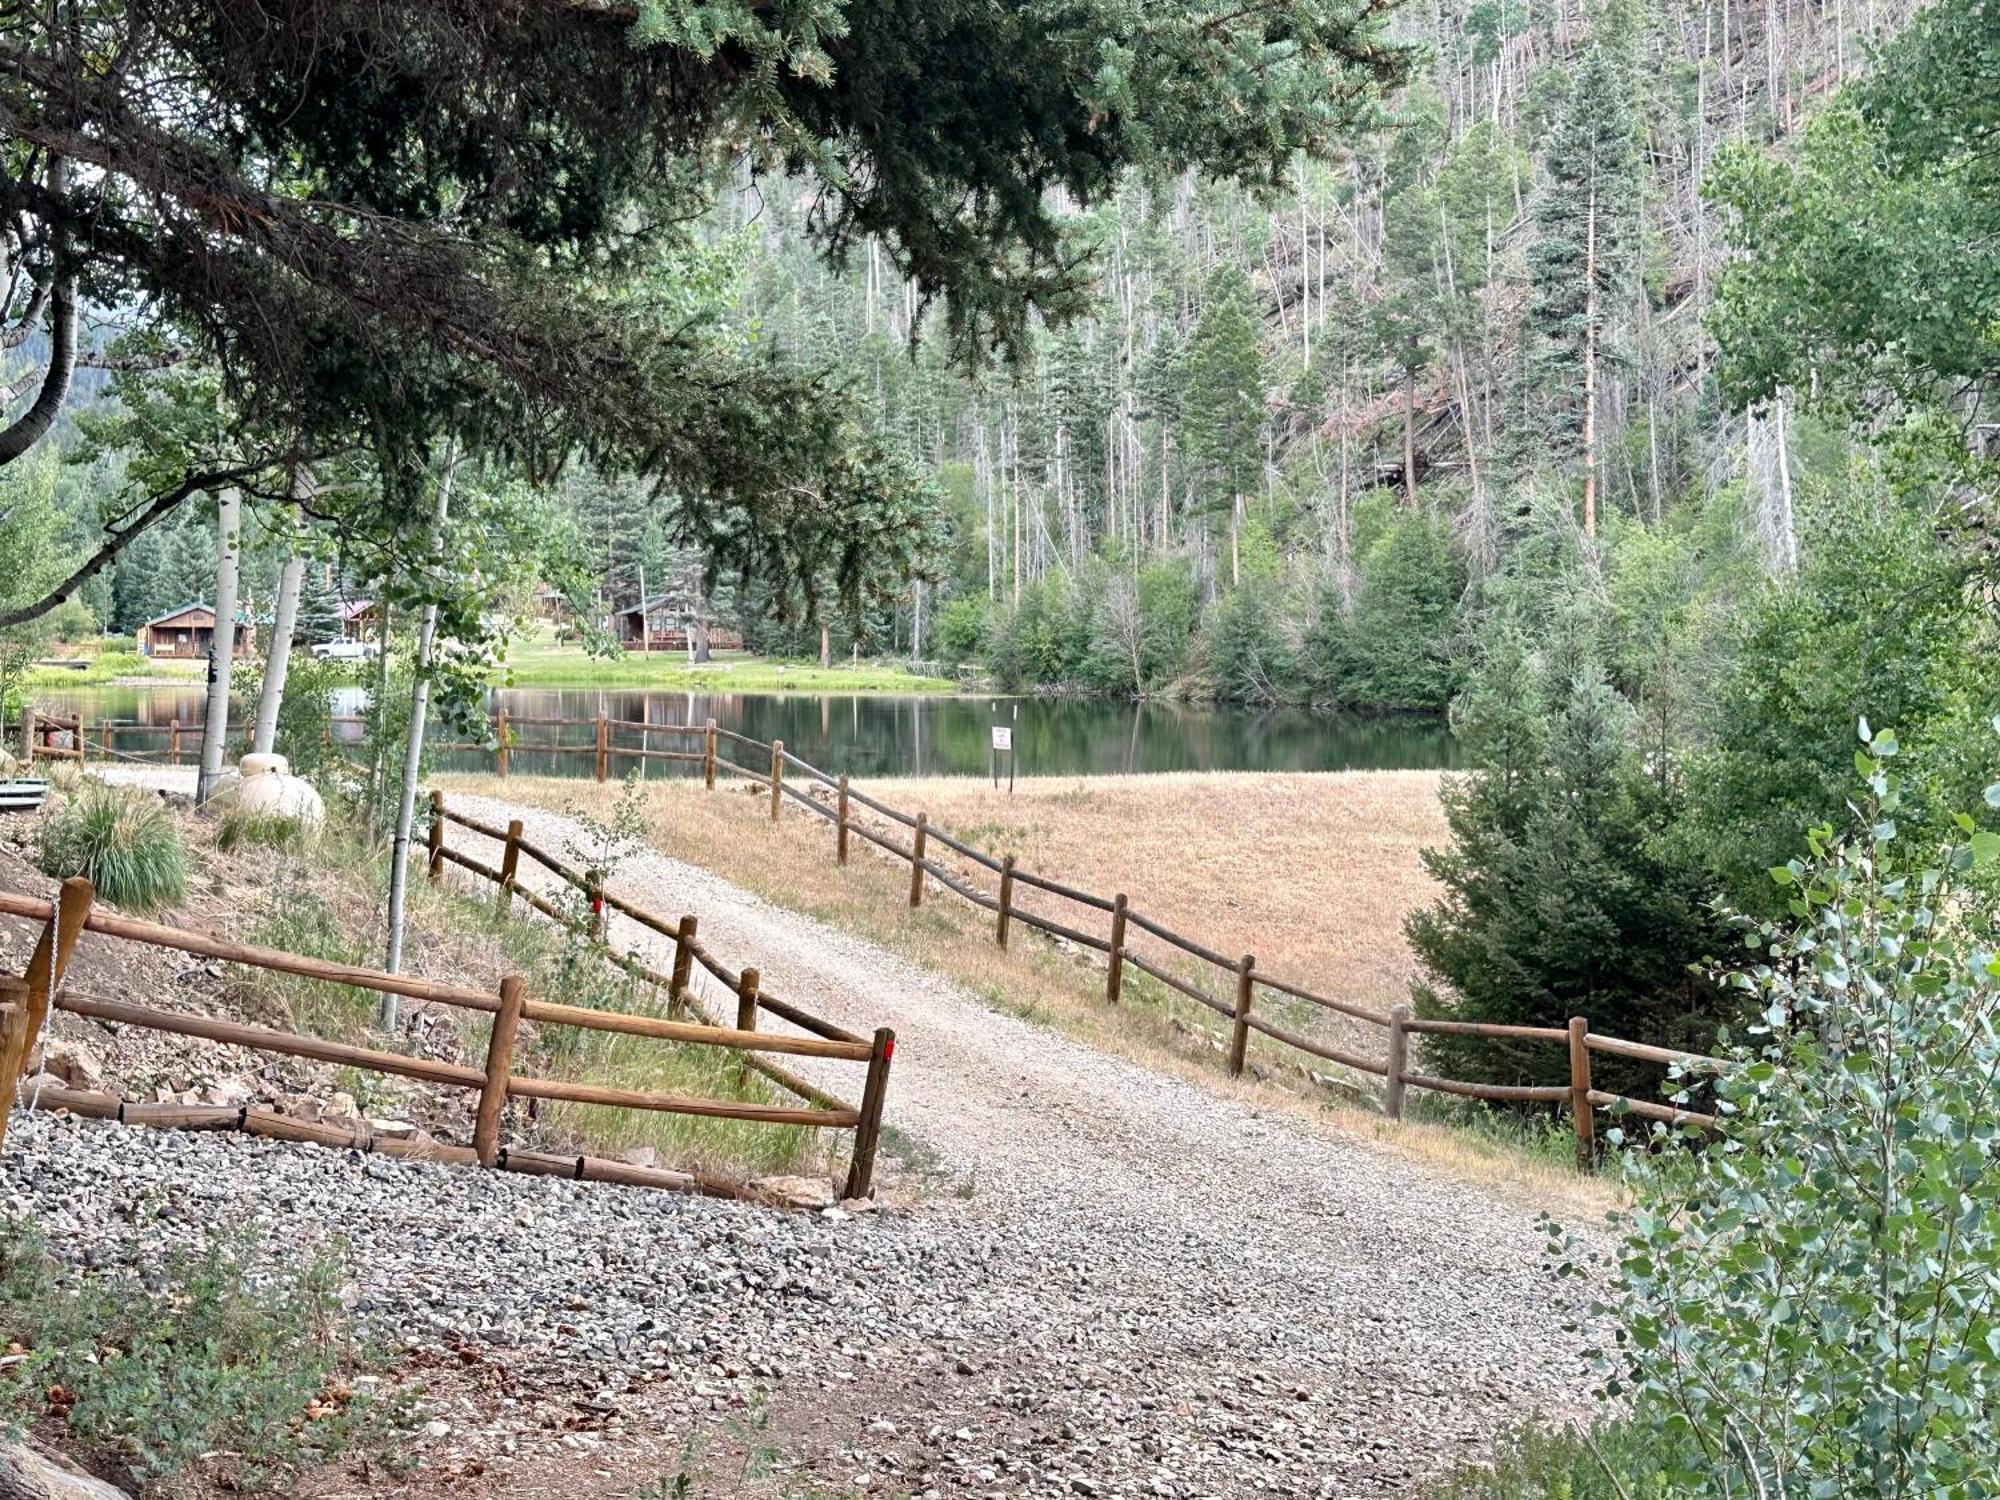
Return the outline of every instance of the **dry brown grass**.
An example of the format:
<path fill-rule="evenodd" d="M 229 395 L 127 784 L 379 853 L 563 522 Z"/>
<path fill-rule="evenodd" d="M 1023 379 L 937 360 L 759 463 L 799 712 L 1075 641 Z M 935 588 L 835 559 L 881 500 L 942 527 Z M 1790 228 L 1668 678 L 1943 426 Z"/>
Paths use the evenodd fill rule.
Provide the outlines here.
<path fill-rule="evenodd" d="M 1253 950 L 1260 966 L 1337 998 L 1386 1007 L 1405 998 L 1412 961 L 1402 937 L 1401 916 L 1432 893 L 1417 851 L 1445 836 L 1433 773 L 1250 776 L 1201 774 L 1022 782 L 1012 800 L 965 779 L 869 782 L 867 792 L 892 806 L 929 812 L 934 823 L 984 849 L 1017 853 L 1022 865 L 1092 892 L 1125 891 L 1135 908 L 1220 951 Z M 1558 1155 L 1521 1150 L 1501 1137 L 1416 1121 L 1392 1125 L 1361 1100 L 1367 1090 L 1313 1082 L 1298 1051 L 1252 1036 L 1253 1077 L 1233 1083 L 1220 1068 L 1225 1021 L 1129 969 L 1124 1006 L 1105 1005 L 1103 957 L 1049 942 L 1019 926 L 1009 950 L 994 945 L 992 917 L 932 883 L 920 911 L 908 908 L 908 866 L 855 837 L 848 868 L 835 864 L 831 824 L 787 802 L 779 824 L 768 821 L 768 793 L 740 782 L 706 793 L 697 780 L 646 782 L 645 813 L 655 846 L 777 903 L 857 934 L 960 983 L 999 1009 L 1059 1028 L 1106 1051 L 1384 1143 L 1448 1176 L 1490 1186 L 1501 1181 L 1526 1200 L 1560 1211 L 1601 1209 L 1608 1189 L 1567 1169 Z M 439 786 L 607 819 L 621 787 L 536 778 L 442 777 Z M 1381 1031 L 1259 991 L 1258 1013 L 1379 1055 Z M 1104 930 L 1109 918 L 1035 892 L 1036 909 L 1087 931 Z M 1230 999 L 1229 980 L 1208 970 L 1210 992 Z M 975 887 L 991 893 L 995 878 L 977 869 Z M 879 819 L 874 825 L 906 842 L 907 832 Z M 1343 1071 L 1317 1062 L 1322 1081 Z M 1162 946 L 1133 932 L 1153 957 Z"/>

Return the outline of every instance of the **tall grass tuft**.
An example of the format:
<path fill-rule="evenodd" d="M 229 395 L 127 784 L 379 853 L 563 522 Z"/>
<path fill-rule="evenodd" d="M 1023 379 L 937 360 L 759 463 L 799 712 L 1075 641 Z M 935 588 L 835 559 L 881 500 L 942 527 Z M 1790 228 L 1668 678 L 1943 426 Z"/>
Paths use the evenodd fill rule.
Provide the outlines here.
<path fill-rule="evenodd" d="M 152 797 L 93 783 L 49 818 L 44 829 L 39 865 L 44 872 L 59 879 L 80 875 L 90 879 L 100 899 L 141 916 L 178 904 L 186 893 L 187 861 L 179 831 L 166 808 Z"/>

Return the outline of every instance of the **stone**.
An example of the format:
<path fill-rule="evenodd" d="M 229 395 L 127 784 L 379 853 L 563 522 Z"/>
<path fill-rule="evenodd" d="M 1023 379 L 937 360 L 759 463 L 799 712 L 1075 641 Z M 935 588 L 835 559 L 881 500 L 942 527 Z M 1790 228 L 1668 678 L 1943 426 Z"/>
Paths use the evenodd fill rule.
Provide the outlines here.
<path fill-rule="evenodd" d="M 102 1086 L 105 1076 L 105 1064 L 94 1051 L 80 1042 L 63 1040 L 54 1042 L 47 1049 L 44 1061 L 44 1070 L 62 1080 L 68 1087 L 94 1092 Z"/>
<path fill-rule="evenodd" d="M 772 1201 L 790 1208 L 827 1210 L 833 1208 L 836 1200 L 831 1182 L 826 1178 L 802 1176 L 775 1176 L 755 1180 L 751 1186 Z"/>
<path fill-rule="evenodd" d="M 657 1164 L 658 1154 L 654 1147 L 648 1146 L 637 1146 L 622 1153 L 621 1160 L 627 1164 L 642 1168 L 652 1168 Z"/>

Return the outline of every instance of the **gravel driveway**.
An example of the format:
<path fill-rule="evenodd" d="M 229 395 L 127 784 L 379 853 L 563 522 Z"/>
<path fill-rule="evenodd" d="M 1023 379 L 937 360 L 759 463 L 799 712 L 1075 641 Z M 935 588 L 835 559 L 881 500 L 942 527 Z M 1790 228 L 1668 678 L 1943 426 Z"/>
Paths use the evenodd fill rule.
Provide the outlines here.
<path fill-rule="evenodd" d="M 243 1219 L 302 1243 L 341 1233 L 353 1244 L 359 1307 L 422 1342 L 479 1350 L 509 1370 L 561 1370 L 607 1443 L 629 1422 L 711 1424 L 731 1410 L 763 1410 L 789 1454 L 791 1483 L 912 1495 L 1390 1496 L 1481 1448 L 1500 1427 L 1587 1407 L 1569 1293 L 1541 1270 L 1533 1211 L 1470 1187 L 1431 1180 L 1391 1151 L 1146 1070 L 998 1012 L 952 983 L 675 860 L 647 851 L 620 866 L 611 889 L 662 913 L 698 912 L 704 942 L 732 967 L 755 963 L 769 989 L 859 1031 L 890 1024 L 899 1038 L 886 1117 L 943 1163 L 944 1183 L 909 1207 L 852 1218 L 773 1214 L 741 1205 L 416 1164 L 243 1139 L 30 1120 L 9 1140 L 10 1199 L 49 1221 L 52 1239 L 118 1253 L 145 1235 Z M 453 807 L 497 825 L 518 815 L 531 841 L 560 854 L 581 831 L 559 814 L 457 795 Z M 453 1434 L 501 1456 L 551 1442 L 502 1418 Z M 649 934 L 619 919 L 614 943 L 645 948 Z M 454 827 L 453 846 L 492 859 L 493 847 Z M 824 1074 L 851 1089 L 854 1068 Z"/>

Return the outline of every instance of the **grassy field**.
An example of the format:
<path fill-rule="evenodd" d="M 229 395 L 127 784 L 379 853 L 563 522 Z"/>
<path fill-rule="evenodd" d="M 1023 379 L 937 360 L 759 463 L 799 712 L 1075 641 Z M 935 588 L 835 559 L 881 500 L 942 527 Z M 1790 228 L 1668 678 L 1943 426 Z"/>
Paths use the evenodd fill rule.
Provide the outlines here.
<path fill-rule="evenodd" d="M 520 687 L 607 687 L 726 692 L 877 693 L 935 693 L 955 691 L 957 685 L 947 680 L 915 675 L 899 665 L 864 662 L 856 666 L 838 662 L 824 670 L 815 663 L 784 661 L 737 652 L 718 653 L 710 663 L 693 667 L 682 652 L 631 653 L 605 658 L 588 656 L 579 645 L 560 643 L 545 635 L 511 644 L 505 664 L 492 676 L 496 685 Z"/>
<path fill-rule="evenodd" d="M 1400 931 L 1403 915 L 1433 894 L 1418 851 L 1446 837 L 1434 772 L 1309 775 L 1200 774 L 1022 781 L 1012 799 L 968 778 L 867 782 L 868 793 L 996 853 L 1015 852 L 1023 866 L 1102 895 L 1124 890 L 1134 908 L 1221 952 L 1255 952 L 1259 967 L 1333 997 L 1386 1008 L 1406 998 L 1414 964 Z M 1332 1117 L 1341 1130 L 1380 1138 L 1462 1180 L 1511 1183 L 1540 1206 L 1600 1209 L 1610 1189 L 1573 1173 L 1563 1126 L 1552 1132 L 1413 1098 L 1408 1120 L 1395 1126 L 1374 1112 L 1371 1085 L 1333 1065 L 1313 1063 L 1323 1082 L 1307 1077 L 1304 1054 L 1253 1035 L 1253 1078 L 1231 1083 L 1222 1072 L 1223 1020 L 1129 968 L 1123 1005 L 1105 1005 L 1103 959 L 1048 942 L 1019 927 L 1009 950 L 994 945 L 992 916 L 933 886 L 921 910 L 908 908 L 908 867 L 855 837 L 849 867 L 835 865 L 830 824 L 788 803 L 780 824 L 768 821 L 768 794 L 741 782 L 706 793 L 695 780 L 645 784 L 647 820 L 655 846 L 783 905 L 858 934 L 961 983 L 996 1007 L 1213 1088 L 1240 1090 L 1274 1107 Z M 439 786 L 606 818 L 620 788 L 540 778 L 441 777 Z M 1258 1013 L 1368 1056 L 1382 1054 L 1381 1030 L 1259 991 Z M 1018 886 L 1020 905 L 1089 931 L 1102 931 L 1110 919 Z M 1230 980 L 1209 970 L 1203 981 L 1219 999 L 1231 998 Z M 1132 930 L 1134 949 L 1160 959 L 1162 946 Z M 991 894 L 995 878 L 981 870 L 971 883 Z"/>
<path fill-rule="evenodd" d="M 32 666 L 23 674 L 22 685 L 31 688 L 62 689 L 103 685 L 124 680 L 138 680 L 199 683 L 205 680 L 206 660 L 153 660 L 129 648 L 129 640 L 123 649 L 107 649 L 98 642 L 75 648 L 63 647 L 57 659 L 86 661 L 87 665 L 81 669 L 50 666 Z"/>

